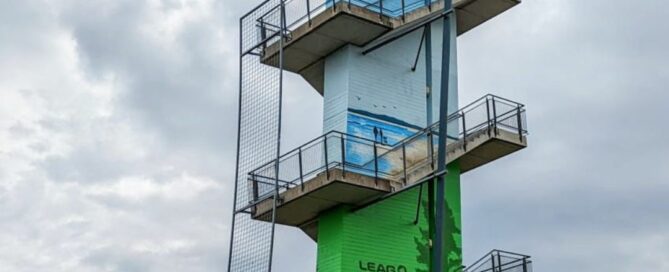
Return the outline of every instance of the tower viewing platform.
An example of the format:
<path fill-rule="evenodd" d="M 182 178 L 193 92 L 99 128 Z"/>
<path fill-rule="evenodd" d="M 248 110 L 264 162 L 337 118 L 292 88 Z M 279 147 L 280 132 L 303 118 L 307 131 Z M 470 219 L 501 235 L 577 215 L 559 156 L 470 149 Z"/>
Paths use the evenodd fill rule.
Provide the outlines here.
<path fill-rule="evenodd" d="M 463 107 L 459 104 L 458 59 L 458 36 L 468 32 L 519 4 L 521 0 L 265 0 L 240 19 L 240 65 L 237 164 L 228 272 L 272 271 L 275 247 L 276 224 L 299 228 L 317 243 L 316 272 L 378 271 L 461 271 L 463 266 L 462 235 L 461 175 L 509 155 L 527 147 L 527 128 L 524 105 L 495 95 L 487 95 Z M 322 97 L 322 135 L 288 152 L 281 150 L 285 89 L 294 78 L 283 76 L 286 71 L 301 75 Z M 523 256 L 509 256 L 493 252 L 489 257 L 496 260 L 471 268 L 476 272 L 489 267 L 496 271 L 519 267 L 526 271 L 528 259 Z M 293 267 L 276 270 L 294 271 Z"/>
<path fill-rule="evenodd" d="M 270 162 L 250 172 L 248 178 L 252 202 L 252 216 L 259 220 L 268 220 L 273 209 L 273 195 L 278 181 L 279 197 L 276 213 L 276 223 L 299 227 L 315 240 L 317 236 L 317 220 L 319 214 L 338 205 L 363 206 L 380 198 L 420 183 L 435 176 L 438 141 L 438 124 L 434 124 L 392 146 L 375 141 L 334 131 L 317 138 L 282 156 L 276 161 Z M 479 99 L 450 116 L 448 120 L 448 163 L 457 161 L 462 174 L 527 147 L 527 129 L 524 105 L 492 95 L 488 95 Z M 280 178 L 275 181 L 275 172 L 278 168 Z"/>
<path fill-rule="evenodd" d="M 287 29 L 283 35 L 288 38 L 283 44 L 283 69 L 302 75 L 321 95 L 324 91 L 324 58 L 343 46 L 350 44 L 361 47 L 369 46 L 375 40 L 386 37 L 391 38 L 399 33 L 411 31 L 429 21 L 435 21 L 443 16 L 444 0 L 385 0 L 381 1 L 367 0 L 290 0 L 285 2 L 285 23 Z M 519 4 L 521 0 L 453 0 L 453 7 L 457 20 L 457 34 L 461 35 Z M 249 49 L 262 56 L 263 63 L 277 67 L 279 63 L 280 44 L 277 39 L 280 22 L 277 22 L 280 6 L 270 9 L 252 25 L 242 26 L 246 28 L 257 27 L 260 36 L 259 40 L 265 44 L 261 47 Z"/>

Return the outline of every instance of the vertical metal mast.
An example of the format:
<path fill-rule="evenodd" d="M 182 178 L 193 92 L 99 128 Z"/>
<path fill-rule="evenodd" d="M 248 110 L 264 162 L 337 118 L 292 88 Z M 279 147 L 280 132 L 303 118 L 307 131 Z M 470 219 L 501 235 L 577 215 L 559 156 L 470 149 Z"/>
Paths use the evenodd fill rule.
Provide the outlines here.
<path fill-rule="evenodd" d="M 426 127 L 433 125 L 433 112 L 432 89 L 433 82 L 432 61 L 432 35 L 431 26 L 432 22 L 425 25 L 425 44 L 426 78 L 426 114 L 427 114 L 426 118 L 427 122 Z M 432 150 L 428 150 L 429 154 L 432 155 Z"/>
<path fill-rule="evenodd" d="M 241 129 L 241 122 L 242 118 L 241 114 L 242 110 L 242 83 L 243 77 L 242 73 L 243 69 L 243 52 L 244 48 L 243 41 L 243 18 L 240 18 L 239 27 L 239 52 L 240 56 L 239 63 L 239 77 L 238 112 L 237 140 L 237 145 L 236 162 L 238 163 L 240 159 L 240 153 L 241 139 L 240 135 Z M 230 231 L 229 250 L 227 266 L 227 271 L 230 272 L 231 270 L 233 251 L 234 231 L 235 221 L 237 208 L 238 188 L 239 185 L 237 181 L 239 176 L 239 170 L 240 169 L 236 168 L 235 177 L 235 181 L 233 202 L 233 206 L 231 224 L 231 228 L 234 230 Z"/>
<path fill-rule="evenodd" d="M 264 272 L 272 270 L 276 215 L 276 209 L 278 197 L 279 167 L 274 167 L 267 174 L 267 183 L 254 187 L 250 185 L 248 173 L 257 167 L 259 161 L 277 161 L 280 154 L 282 106 L 283 72 L 284 65 L 283 46 L 285 42 L 286 30 L 285 0 L 265 0 L 262 4 L 252 9 L 240 19 L 240 66 L 237 151 L 237 166 L 235 174 L 235 189 L 227 271 L 232 272 L 253 271 Z M 260 194 L 268 196 L 273 203 L 271 213 L 253 217 L 253 212 L 258 202 Z M 267 54 L 268 44 L 277 44 L 279 48 L 276 54 Z"/>
<path fill-rule="evenodd" d="M 278 130 L 276 146 L 277 146 L 276 151 L 275 178 L 272 214 L 270 249 L 270 253 L 268 262 L 268 272 L 272 271 L 273 254 L 274 246 L 274 240 L 276 228 L 276 213 L 277 203 L 279 200 L 279 184 L 280 170 L 279 163 L 281 155 L 281 150 L 280 146 L 281 142 L 282 107 L 283 87 L 283 71 L 284 57 L 283 52 L 286 27 L 285 0 L 280 0 L 280 17 L 279 50 L 279 84 L 278 115 Z"/>
<path fill-rule="evenodd" d="M 443 34 L 441 89 L 440 92 L 440 103 L 439 136 L 437 168 L 436 200 L 435 223 L 435 243 L 433 253 L 433 267 L 435 272 L 443 272 L 443 260 L 444 256 L 443 251 L 444 228 L 445 200 L 445 178 L 448 172 L 446 165 L 448 131 L 449 80 L 450 72 L 451 46 L 452 38 L 451 40 L 452 8 L 452 4 L 451 0 L 444 0 L 444 7 Z"/>
<path fill-rule="evenodd" d="M 432 55 L 432 36 L 431 23 L 425 24 L 425 51 L 426 73 L 426 127 L 432 126 L 434 122 L 433 117 L 433 102 L 432 97 L 433 78 Z M 434 218 L 434 181 L 432 178 L 428 183 L 428 203 L 427 208 L 429 212 L 428 221 L 428 231 L 430 239 L 434 238 L 435 221 Z M 433 168 L 434 166 L 434 157 L 432 145 L 433 138 L 432 135 L 428 137 L 428 141 L 432 141 L 428 145 L 428 158 Z M 426 0 L 426 4 L 429 4 L 430 0 Z M 430 248 L 430 252 L 432 252 L 433 248 Z"/>

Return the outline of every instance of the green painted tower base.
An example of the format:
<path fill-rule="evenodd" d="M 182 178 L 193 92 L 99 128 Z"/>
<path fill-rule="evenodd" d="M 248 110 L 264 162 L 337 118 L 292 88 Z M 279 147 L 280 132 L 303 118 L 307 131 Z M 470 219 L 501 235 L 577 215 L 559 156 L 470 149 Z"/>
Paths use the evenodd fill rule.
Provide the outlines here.
<path fill-rule="evenodd" d="M 318 228 L 318 249 L 317 272 L 356 272 L 360 271 L 387 272 L 430 272 L 430 245 L 428 199 L 428 182 L 423 186 L 412 189 L 362 209 L 353 211 L 350 207 L 339 207 L 321 215 Z M 449 165 L 446 186 L 446 215 L 444 227 L 445 241 L 444 271 L 452 272 L 459 271 L 462 265 L 460 184 L 460 173 L 458 165 Z M 419 198 L 421 208 L 418 212 L 418 224 L 415 223 Z"/>

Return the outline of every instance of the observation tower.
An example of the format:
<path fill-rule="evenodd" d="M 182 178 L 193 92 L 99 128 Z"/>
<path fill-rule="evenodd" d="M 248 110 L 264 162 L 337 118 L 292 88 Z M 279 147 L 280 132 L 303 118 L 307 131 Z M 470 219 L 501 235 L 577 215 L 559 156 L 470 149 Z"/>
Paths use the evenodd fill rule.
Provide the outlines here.
<path fill-rule="evenodd" d="M 275 243 L 275 224 L 297 227 L 317 243 L 317 272 L 379 271 L 390 272 L 413 271 L 532 271 L 530 256 L 495 250 L 465 269 L 462 262 L 461 207 L 460 188 L 462 175 L 527 147 L 525 105 L 491 94 L 465 105 L 458 105 L 457 38 L 519 4 L 519 0 L 293 0 L 266 0 L 240 19 L 240 78 L 238 146 L 233 217 L 228 272 L 263 272 L 272 270 L 274 250 L 291 250 Z M 281 150 L 281 123 L 284 76 L 286 72 L 298 73 L 324 98 L 323 135 L 292 150 Z"/>

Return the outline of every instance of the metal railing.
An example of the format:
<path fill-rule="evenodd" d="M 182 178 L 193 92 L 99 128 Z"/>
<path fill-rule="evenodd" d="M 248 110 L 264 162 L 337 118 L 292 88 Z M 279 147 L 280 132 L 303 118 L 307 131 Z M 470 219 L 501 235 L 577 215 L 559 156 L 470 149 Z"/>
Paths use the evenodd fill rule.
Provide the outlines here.
<path fill-rule="evenodd" d="M 531 256 L 524 255 L 500 250 L 493 250 L 462 271 L 465 272 L 532 272 L 532 265 Z"/>
<path fill-rule="evenodd" d="M 248 173 L 251 198 L 256 202 L 272 196 L 277 184 L 279 192 L 298 187 L 304 188 L 305 183 L 319 175 L 324 175 L 328 178 L 333 170 L 339 170 L 344 177 L 347 173 L 355 173 L 379 179 L 384 179 L 406 184 L 410 174 L 429 165 L 434 171 L 436 162 L 435 158 L 438 146 L 439 124 L 435 124 L 417 132 L 413 135 L 391 146 L 367 139 L 335 131 L 327 133 L 283 155 L 277 160 L 269 162 Z M 448 119 L 448 149 L 462 148 L 466 151 L 470 142 L 483 133 L 490 135 L 497 134 L 502 130 L 517 134 L 521 142 L 527 131 L 524 105 L 493 95 L 486 95 L 452 114 Z M 276 173 L 277 168 L 279 172 L 278 179 Z"/>
<path fill-rule="evenodd" d="M 247 16 L 260 10 L 265 11 L 261 16 L 256 17 L 255 26 L 257 29 L 258 37 L 242 45 L 243 52 L 250 52 L 258 47 L 273 43 L 278 37 L 280 30 L 278 19 L 284 20 L 284 24 L 286 28 L 284 32 L 285 37 L 290 37 L 292 31 L 298 27 L 305 24 L 312 25 L 312 19 L 318 15 L 328 10 L 336 11 L 338 4 L 343 3 L 349 7 L 354 6 L 360 7 L 379 14 L 379 18 L 398 18 L 405 19 L 407 14 L 423 7 L 430 7 L 441 0 L 328 0 L 284 0 L 282 4 L 277 5 L 275 1 L 266 0 L 241 18 L 242 22 L 247 21 Z M 282 8 L 285 16 L 281 16 Z"/>

